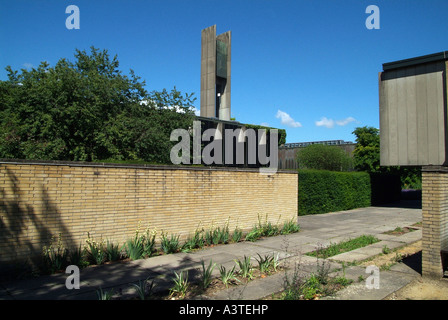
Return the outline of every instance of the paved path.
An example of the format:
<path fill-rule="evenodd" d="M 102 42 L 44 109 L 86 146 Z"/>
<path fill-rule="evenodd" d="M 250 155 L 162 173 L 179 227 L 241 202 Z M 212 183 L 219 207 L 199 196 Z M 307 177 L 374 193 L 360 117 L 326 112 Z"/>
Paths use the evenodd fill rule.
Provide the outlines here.
<path fill-rule="evenodd" d="M 392 249 L 421 239 L 421 229 L 399 236 L 386 235 L 382 233 L 400 227 L 407 227 L 421 221 L 421 208 L 406 207 L 372 207 L 318 215 L 303 216 L 297 217 L 301 228 L 299 233 L 262 239 L 256 242 L 243 242 L 212 247 L 190 253 L 181 253 L 158 256 L 142 260 L 91 267 L 81 270 L 80 279 L 80 290 L 68 290 L 65 285 L 68 274 L 58 274 L 19 281 L 3 282 L 0 287 L 0 300 L 34 300 L 97 299 L 96 292 L 100 287 L 104 290 L 114 289 L 122 299 L 136 294 L 129 284 L 148 278 L 155 279 L 159 289 L 168 288 L 172 285 L 171 279 L 174 271 L 188 269 L 191 277 L 200 269 L 202 260 L 208 265 L 209 260 L 227 267 L 235 266 L 235 259 L 240 259 L 246 256 L 256 257 L 274 253 L 279 255 L 283 263 L 291 265 L 299 265 L 302 272 L 314 272 L 317 259 L 303 255 L 319 247 L 367 234 L 374 235 L 383 241 L 370 246 L 332 257 L 332 267 L 341 267 L 341 261 L 350 262 L 356 260 L 362 260 L 380 253 L 384 244 Z M 364 283 L 354 283 L 334 297 L 326 299 L 382 299 L 407 284 L 420 275 L 418 270 L 402 264 L 398 264 L 389 271 L 381 272 L 381 282 L 380 289 L 367 289 Z M 246 285 L 221 291 L 213 296 L 201 297 L 205 299 L 230 299 L 235 300 L 260 299 L 282 289 L 285 274 L 280 273 L 263 279 L 252 281 Z M 351 267 L 346 269 L 346 276 L 355 280 L 361 275 L 368 276 L 362 267 Z M 215 275 L 219 272 L 215 267 Z"/>

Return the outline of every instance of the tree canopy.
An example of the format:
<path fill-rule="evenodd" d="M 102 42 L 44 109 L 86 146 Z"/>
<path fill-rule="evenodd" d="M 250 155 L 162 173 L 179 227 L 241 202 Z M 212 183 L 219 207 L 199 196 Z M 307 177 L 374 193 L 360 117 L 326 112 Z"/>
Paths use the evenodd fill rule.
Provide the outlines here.
<path fill-rule="evenodd" d="M 353 133 L 356 137 L 356 146 L 354 152 L 354 164 L 356 169 L 360 171 L 375 172 L 381 172 L 380 161 L 380 142 L 379 129 L 372 127 L 366 127 L 359 127 L 354 129 Z"/>
<path fill-rule="evenodd" d="M 76 50 L 74 63 L 62 57 L 53 68 L 46 62 L 42 62 L 39 67 L 28 70 L 14 71 L 10 66 L 6 67 L 8 74 L 8 81 L 0 81 L 0 158 L 87 161 L 114 160 L 135 160 L 156 163 L 170 163 L 170 150 L 174 143 L 170 141 L 170 134 L 172 130 L 180 128 L 189 129 L 194 118 L 193 103 L 195 99 L 192 94 L 183 94 L 175 89 L 149 92 L 145 89 L 145 82 L 131 70 L 127 76 L 120 71 L 117 56 L 111 58 L 107 51 L 91 47 L 90 52 Z"/>
<path fill-rule="evenodd" d="M 417 166 L 417 167 L 410 166 L 406 167 L 394 166 L 380 166 L 380 133 L 378 128 L 364 126 L 366 127 L 357 127 L 353 132 L 356 136 L 356 146 L 354 152 L 354 160 L 355 168 L 360 171 L 365 171 L 371 173 L 386 173 L 399 175 L 402 183 L 402 188 L 407 189 L 421 189 L 421 167 Z"/>

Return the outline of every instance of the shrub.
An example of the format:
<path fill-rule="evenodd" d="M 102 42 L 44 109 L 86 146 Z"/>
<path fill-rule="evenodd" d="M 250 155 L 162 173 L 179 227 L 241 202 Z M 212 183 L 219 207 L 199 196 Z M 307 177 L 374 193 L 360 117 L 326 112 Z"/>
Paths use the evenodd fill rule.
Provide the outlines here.
<path fill-rule="evenodd" d="M 323 170 L 299 170 L 298 183 L 298 201 L 299 215 L 315 214 L 354 209 L 355 208 L 370 206 L 371 188 L 369 174 L 362 172 L 335 172 Z"/>
<path fill-rule="evenodd" d="M 315 169 L 320 170 L 343 171 L 348 171 L 353 169 L 353 160 L 344 150 L 339 147 L 320 144 L 313 144 L 299 150 L 297 154 L 297 158 L 298 164 L 300 169 Z"/>

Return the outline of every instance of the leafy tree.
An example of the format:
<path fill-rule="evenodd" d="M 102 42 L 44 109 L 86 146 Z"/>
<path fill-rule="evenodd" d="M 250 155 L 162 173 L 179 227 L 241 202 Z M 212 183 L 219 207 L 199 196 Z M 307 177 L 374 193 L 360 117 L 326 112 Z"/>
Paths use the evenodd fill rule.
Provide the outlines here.
<path fill-rule="evenodd" d="M 389 173 L 399 175 L 401 180 L 402 188 L 409 189 L 421 189 L 421 167 L 401 167 L 397 166 L 381 167 L 380 164 L 380 133 L 378 128 L 364 126 L 366 127 L 357 127 L 353 132 L 356 136 L 356 146 L 354 152 L 354 160 L 355 168 L 360 171 L 365 171 L 371 173 Z"/>
<path fill-rule="evenodd" d="M 356 146 L 354 152 L 354 164 L 356 169 L 360 171 L 375 172 L 381 171 L 380 162 L 380 144 L 379 129 L 372 127 L 366 127 L 359 127 L 354 130 L 353 133 L 356 137 Z"/>
<path fill-rule="evenodd" d="M 182 94 L 174 88 L 169 92 L 146 91 L 144 82 L 131 69 L 129 75 L 125 75 L 120 71 L 117 56 L 110 58 L 107 51 L 91 47 L 90 54 L 85 51 L 76 50 L 74 63 L 61 58 L 53 68 L 46 62 L 42 62 L 38 68 L 30 70 L 22 69 L 20 73 L 7 67 L 8 81 L 0 81 L 0 158 L 89 161 L 110 160 L 134 160 L 159 163 L 170 163 L 169 153 L 174 142 L 170 142 L 170 132 L 176 128 L 189 128 L 194 118 L 193 105 L 193 94 Z"/>
<path fill-rule="evenodd" d="M 312 169 L 336 171 L 347 171 L 353 169 L 352 161 L 351 157 L 342 149 L 338 147 L 334 146 L 330 146 L 321 144 L 313 144 L 299 150 L 297 154 L 297 159 L 300 169 Z"/>

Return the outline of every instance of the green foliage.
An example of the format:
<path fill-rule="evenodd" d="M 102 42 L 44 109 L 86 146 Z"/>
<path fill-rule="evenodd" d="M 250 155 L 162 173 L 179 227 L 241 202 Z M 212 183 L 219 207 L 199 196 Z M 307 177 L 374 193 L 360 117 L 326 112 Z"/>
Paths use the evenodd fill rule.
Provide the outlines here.
<path fill-rule="evenodd" d="M 114 261 L 120 260 L 121 256 L 121 251 L 118 244 L 113 244 L 111 241 L 107 240 L 106 243 L 105 250 L 106 256 L 106 260 L 109 261 L 113 262 Z"/>
<path fill-rule="evenodd" d="M 107 291 L 103 291 L 101 287 L 96 291 L 98 299 L 99 300 L 111 300 L 113 295 L 115 294 L 114 290 L 112 289 Z"/>
<path fill-rule="evenodd" d="M 267 219 L 267 215 L 265 216 L 265 220 L 263 223 L 261 220 L 260 215 L 258 215 L 258 224 L 254 225 L 251 231 L 245 235 L 245 240 L 253 242 L 263 237 L 267 237 L 276 236 L 282 234 L 282 235 L 298 232 L 300 229 L 300 227 L 294 219 L 284 223 L 283 227 L 281 229 L 278 225 L 274 225 L 269 221 Z"/>
<path fill-rule="evenodd" d="M 48 272 L 53 273 L 61 270 L 68 265 L 68 260 L 69 254 L 67 249 L 63 246 L 61 233 L 59 235 L 56 244 L 54 242 L 54 237 L 51 237 L 49 246 L 44 246 L 42 254 L 43 259 L 44 267 Z"/>
<path fill-rule="evenodd" d="M 161 250 L 166 254 L 176 253 L 180 248 L 179 237 L 181 236 L 177 235 L 171 234 L 169 238 L 168 237 L 165 233 L 162 233 L 161 238 Z"/>
<path fill-rule="evenodd" d="M 175 270 L 174 272 L 175 276 L 173 279 L 174 284 L 170 289 L 170 297 L 172 297 L 175 295 L 179 296 L 182 300 L 185 296 L 187 292 L 189 285 L 188 274 L 188 270 L 187 270 L 179 272 L 178 274 Z"/>
<path fill-rule="evenodd" d="M 279 254 L 275 255 L 269 256 L 271 255 L 266 255 L 263 257 L 259 254 L 257 254 L 259 258 L 259 259 L 256 258 L 260 272 L 262 273 L 266 273 L 272 271 L 270 270 L 276 271 L 278 267 L 279 263 Z"/>
<path fill-rule="evenodd" d="M 366 127 L 359 127 L 354 130 L 353 133 L 356 137 L 356 146 L 353 154 L 354 156 L 354 164 L 356 169 L 360 171 L 373 172 L 378 172 L 382 170 L 380 167 L 380 142 L 379 129 L 372 127 Z"/>
<path fill-rule="evenodd" d="M 226 269 L 225 266 L 221 265 L 220 268 L 220 278 L 223 283 L 227 288 L 230 283 L 230 282 L 235 281 L 239 282 L 239 281 L 236 276 L 235 266 L 233 266 L 233 268 L 229 270 Z"/>
<path fill-rule="evenodd" d="M 87 257 L 89 262 L 93 264 L 100 265 L 105 261 L 106 257 L 106 252 L 104 242 L 101 240 L 98 242 L 90 238 L 90 233 L 88 233 L 88 237 L 86 240 L 87 245 L 86 247 Z"/>
<path fill-rule="evenodd" d="M 363 235 L 356 238 L 345 241 L 338 243 L 332 243 L 328 246 L 324 248 L 320 248 L 317 250 L 306 254 L 312 256 L 319 257 L 324 259 L 346 252 L 361 248 L 380 241 L 380 240 L 375 237 L 371 235 Z"/>
<path fill-rule="evenodd" d="M 277 129 L 278 131 L 278 145 L 282 145 L 286 143 L 286 130 L 284 129 L 280 129 L 274 128 L 258 125 L 248 124 L 244 124 L 247 129 L 252 129 L 257 130 L 262 129 L 266 130 L 266 133 L 268 137 L 269 135 L 269 131 L 272 129 Z"/>
<path fill-rule="evenodd" d="M 412 166 L 402 167 L 393 166 L 389 167 L 380 167 L 380 134 L 378 129 L 371 127 L 358 127 L 353 132 L 356 136 L 356 146 L 353 154 L 355 167 L 358 171 L 363 171 L 378 175 L 385 174 L 396 175 L 400 177 L 401 183 L 401 188 L 406 189 L 416 189 L 421 190 L 421 167 L 416 167 Z"/>
<path fill-rule="evenodd" d="M 242 238 L 242 234 L 243 234 L 242 230 L 237 227 L 236 227 L 232 235 L 232 241 L 236 243 L 237 242 L 239 242 Z"/>
<path fill-rule="evenodd" d="M 244 278 L 252 279 L 253 277 L 253 269 L 250 256 L 244 256 L 243 260 L 236 260 L 236 262 L 240 269 L 239 274 Z"/>
<path fill-rule="evenodd" d="M 139 280 L 138 283 L 131 283 L 131 285 L 136 291 L 141 301 L 142 300 L 146 300 L 147 297 L 151 295 L 153 287 L 154 287 L 154 279 L 153 281 L 149 281 L 149 277 L 144 280 Z"/>
<path fill-rule="evenodd" d="M 211 261 L 213 260 L 210 260 L 209 265 L 206 269 L 205 264 L 205 263 L 202 259 L 201 263 L 202 265 L 202 271 L 200 281 L 200 287 L 204 290 L 211 284 L 212 278 L 212 273 L 214 269 L 216 266 L 217 265 Z"/>
<path fill-rule="evenodd" d="M 193 237 L 189 237 L 186 241 L 182 247 L 182 251 L 184 252 L 188 252 L 192 250 L 201 248 L 205 245 L 205 241 L 203 235 L 203 230 L 196 230 Z"/>
<path fill-rule="evenodd" d="M 333 294 L 353 282 L 344 276 L 338 276 L 334 278 L 329 277 L 328 272 L 329 268 L 325 267 L 321 271 L 317 270 L 317 272 L 312 274 L 308 277 L 301 276 L 297 270 L 295 270 L 292 278 L 286 276 L 284 283 L 284 290 L 282 294 L 282 300 L 307 300 L 318 299 L 322 296 L 327 296 Z"/>
<path fill-rule="evenodd" d="M 348 171 L 353 169 L 353 162 L 351 157 L 342 149 L 340 147 L 321 144 L 314 144 L 300 149 L 297 154 L 297 158 L 299 169 L 314 169 L 319 170 L 342 171 Z"/>
<path fill-rule="evenodd" d="M 188 129 L 192 124 L 194 113 L 191 107 L 195 99 L 192 94 L 182 95 L 177 89 L 146 92 L 145 84 L 131 69 L 128 76 L 120 71 L 117 57 L 111 58 L 106 50 L 102 50 L 92 47 L 90 52 L 76 50 L 74 63 L 62 58 L 52 68 L 46 61 L 31 70 L 22 69 L 20 73 L 7 67 L 8 81 L 0 81 L 0 158 L 84 161 L 115 160 L 137 160 L 155 163 L 170 163 L 170 151 L 175 142 L 170 142 L 170 135 L 173 129 L 181 128 Z"/>
<path fill-rule="evenodd" d="M 300 231 L 300 226 L 295 219 L 292 219 L 292 220 L 285 222 L 280 232 L 283 235 L 285 235 L 298 232 Z"/>
<path fill-rule="evenodd" d="M 79 268 L 83 268 L 89 265 L 88 261 L 85 261 L 84 256 L 85 258 L 85 250 L 83 249 L 81 243 L 77 248 L 70 250 L 68 253 L 69 262 L 71 265 L 75 265 L 79 267 Z"/>
<path fill-rule="evenodd" d="M 370 199 L 371 193 L 370 178 L 368 174 L 363 172 L 336 172 L 320 170 L 299 170 L 298 201 L 298 214 L 301 215 L 324 213 L 351 209 L 370 206 Z"/>
<path fill-rule="evenodd" d="M 150 257 L 154 254 L 155 250 L 155 239 L 156 235 L 155 231 L 150 231 L 148 227 L 143 234 L 140 234 L 140 222 L 138 227 L 133 238 L 127 240 L 123 247 L 124 247 L 127 256 L 132 260 L 136 260 L 141 259 L 146 257 Z"/>

